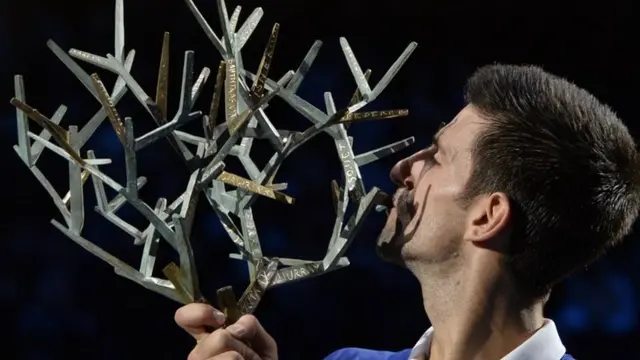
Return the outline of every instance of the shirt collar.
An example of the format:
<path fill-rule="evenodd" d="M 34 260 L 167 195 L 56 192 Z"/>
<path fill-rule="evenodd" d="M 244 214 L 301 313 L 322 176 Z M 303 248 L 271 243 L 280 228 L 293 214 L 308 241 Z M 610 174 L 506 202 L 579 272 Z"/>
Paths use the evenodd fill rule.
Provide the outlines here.
<path fill-rule="evenodd" d="M 543 327 L 538 330 L 529 338 L 518 347 L 505 356 L 500 360 L 559 360 L 567 352 L 561 340 L 554 322 L 549 319 L 545 319 Z M 428 359 L 434 330 L 431 326 L 422 336 L 413 348 L 409 357 L 410 360 L 419 359 L 420 355 L 426 354 Z"/>

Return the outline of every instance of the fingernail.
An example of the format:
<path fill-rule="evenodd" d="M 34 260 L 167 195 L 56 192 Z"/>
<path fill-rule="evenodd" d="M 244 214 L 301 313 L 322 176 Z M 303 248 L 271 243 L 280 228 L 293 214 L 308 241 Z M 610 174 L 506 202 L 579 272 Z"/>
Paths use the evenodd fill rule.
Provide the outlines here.
<path fill-rule="evenodd" d="M 226 317 L 222 312 L 215 310 L 214 309 L 213 316 L 217 323 L 223 323 L 226 319 Z"/>
<path fill-rule="evenodd" d="M 234 324 L 229 326 L 225 329 L 228 331 L 233 335 L 237 337 L 239 337 L 243 335 L 245 331 L 245 329 L 238 325 Z"/>

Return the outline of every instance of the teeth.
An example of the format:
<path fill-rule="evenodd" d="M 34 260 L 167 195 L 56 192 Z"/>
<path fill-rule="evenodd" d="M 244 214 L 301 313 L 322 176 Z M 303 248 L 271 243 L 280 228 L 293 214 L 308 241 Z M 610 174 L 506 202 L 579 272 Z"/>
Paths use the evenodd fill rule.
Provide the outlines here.
<path fill-rule="evenodd" d="M 390 209 L 386 206 L 382 205 L 378 205 L 375 207 L 375 211 L 378 212 L 388 211 Z"/>

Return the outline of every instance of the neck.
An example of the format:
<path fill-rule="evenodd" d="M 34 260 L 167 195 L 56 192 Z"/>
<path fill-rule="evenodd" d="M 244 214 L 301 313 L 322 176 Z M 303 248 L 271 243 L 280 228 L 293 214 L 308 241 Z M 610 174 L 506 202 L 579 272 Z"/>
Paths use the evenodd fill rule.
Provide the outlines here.
<path fill-rule="evenodd" d="M 437 269 L 427 265 L 411 267 L 421 285 L 425 310 L 434 328 L 434 335 L 431 347 L 430 360 L 448 360 L 469 359 L 478 360 L 502 358 L 521 344 L 543 326 L 543 301 L 525 305 L 517 295 L 509 280 L 503 276 L 504 272 L 496 265 L 492 268 L 485 262 L 480 266 L 473 266 L 481 262 L 477 262 L 460 266 L 453 265 L 448 270 L 439 265 Z"/>

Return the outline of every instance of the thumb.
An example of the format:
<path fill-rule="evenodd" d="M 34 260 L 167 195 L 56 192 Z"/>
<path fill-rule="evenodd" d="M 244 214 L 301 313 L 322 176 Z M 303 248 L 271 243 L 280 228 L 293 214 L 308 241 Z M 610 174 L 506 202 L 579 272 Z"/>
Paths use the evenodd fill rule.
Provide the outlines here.
<path fill-rule="evenodd" d="M 255 316 L 251 315 L 244 315 L 237 322 L 227 327 L 226 330 L 237 339 L 246 343 L 250 343 L 252 348 L 258 352 L 264 359 L 277 359 L 277 345 L 275 341 L 262 326 Z"/>
<path fill-rule="evenodd" d="M 176 323 L 197 340 L 201 340 L 210 333 L 209 327 L 217 328 L 224 323 L 224 315 L 216 309 L 207 304 L 199 303 L 190 303 L 178 309 L 175 314 L 175 319 Z"/>

